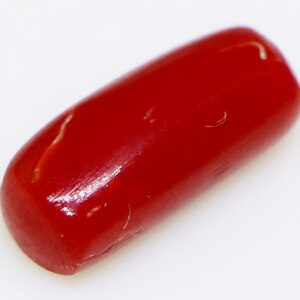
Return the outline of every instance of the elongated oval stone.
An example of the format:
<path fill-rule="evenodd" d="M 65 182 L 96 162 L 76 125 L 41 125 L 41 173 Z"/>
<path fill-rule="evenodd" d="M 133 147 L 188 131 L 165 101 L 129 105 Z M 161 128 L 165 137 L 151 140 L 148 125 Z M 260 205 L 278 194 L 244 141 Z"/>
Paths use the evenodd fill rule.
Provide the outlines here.
<path fill-rule="evenodd" d="M 174 51 L 141 68 L 108 87 L 94 94 L 57 117 L 33 137 L 17 154 L 9 165 L 1 188 L 3 213 L 10 231 L 22 250 L 36 262 L 48 270 L 62 274 L 72 274 L 95 262 L 134 236 L 139 234 L 166 216 L 278 139 L 290 126 L 296 118 L 299 107 L 299 87 L 284 58 L 273 45 L 260 35 L 249 29 L 237 28 L 212 35 Z"/>

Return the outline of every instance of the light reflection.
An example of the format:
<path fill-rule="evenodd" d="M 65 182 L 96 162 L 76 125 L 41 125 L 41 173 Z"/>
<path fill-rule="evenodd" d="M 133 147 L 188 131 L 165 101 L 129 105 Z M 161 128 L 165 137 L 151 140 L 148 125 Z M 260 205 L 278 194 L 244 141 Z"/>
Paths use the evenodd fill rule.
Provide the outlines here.
<path fill-rule="evenodd" d="M 74 212 L 69 208 L 65 206 L 66 207 L 64 207 L 60 210 L 65 213 L 67 216 L 71 216 L 75 215 L 75 212 Z"/>
<path fill-rule="evenodd" d="M 144 148 L 150 143 L 154 136 L 150 135 L 146 138 L 137 141 L 135 140 L 120 148 L 117 153 L 112 153 L 112 159 L 107 161 L 106 165 L 95 174 L 87 175 L 87 177 L 79 178 L 77 182 L 74 185 L 57 191 L 48 196 L 47 200 L 63 213 L 67 216 L 71 217 L 77 214 L 77 210 L 80 203 L 88 200 L 91 196 L 107 186 L 122 172 L 127 168 L 131 166 L 138 156 L 139 157 L 142 153 Z M 105 202 L 102 208 L 109 206 L 109 202 Z M 95 213 L 96 208 L 90 212 L 91 214 Z M 102 207 L 97 207 L 97 211 L 99 209 Z"/>
<path fill-rule="evenodd" d="M 65 119 L 62 123 L 59 129 L 59 131 L 56 137 L 55 138 L 42 154 L 35 167 L 33 170 L 33 174 L 31 180 L 32 183 L 36 183 L 40 178 L 42 169 L 45 167 L 45 163 L 46 163 L 49 156 L 55 149 L 59 143 L 60 142 L 61 142 L 64 137 L 67 126 L 70 123 L 74 116 L 75 112 L 76 111 L 72 110 L 67 115 Z"/>
<path fill-rule="evenodd" d="M 61 212 L 68 216 L 72 216 L 76 214 L 72 207 L 76 208 L 76 204 L 77 204 L 87 199 L 91 195 L 98 191 L 100 189 L 108 184 L 119 174 L 124 166 L 120 165 L 114 167 L 108 171 L 104 172 L 100 177 L 87 184 L 77 184 L 75 188 L 70 191 L 66 193 L 64 191 L 51 195 L 47 198 L 50 203 L 54 203 L 56 207 L 60 209 Z"/>
<path fill-rule="evenodd" d="M 257 41 L 250 41 L 242 43 L 236 45 L 227 47 L 220 50 L 220 52 L 225 52 L 232 49 L 237 48 L 245 47 L 249 46 L 253 46 L 257 48 L 259 52 L 259 58 L 262 60 L 266 60 L 268 57 L 268 55 L 266 47 L 261 43 Z"/>
<path fill-rule="evenodd" d="M 101 205 L 99 205 L 93 208 L 86 214 L 87 218 L 89 218 L 93 215 L 98 211 L 101 209 Z"/>

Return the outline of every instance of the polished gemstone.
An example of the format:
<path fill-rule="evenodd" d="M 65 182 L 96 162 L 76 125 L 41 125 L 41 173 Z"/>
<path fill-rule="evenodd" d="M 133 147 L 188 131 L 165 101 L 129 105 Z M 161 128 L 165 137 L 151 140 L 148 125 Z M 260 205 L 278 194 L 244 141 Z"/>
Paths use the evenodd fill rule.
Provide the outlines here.
<path fill-rule="evenodd" d="M 299 105 L 299 88 L 284 58 L 272 44 L 263 37 L 250 29 L 236 28 L 212 35 L 171 52 L 91 96 L 63 113 L 34 136 L 15 156 L 9 166 L 2 185 L 2 206 L 5 219 L 12 234 L 23 251 L 40 265 L 51 271 L 63 274 L 73 274 L 106 255 L 131 238 L 139 234 L 203 191 L 212 184 L 270 145 L 288 129 L 297 116 Z"/>

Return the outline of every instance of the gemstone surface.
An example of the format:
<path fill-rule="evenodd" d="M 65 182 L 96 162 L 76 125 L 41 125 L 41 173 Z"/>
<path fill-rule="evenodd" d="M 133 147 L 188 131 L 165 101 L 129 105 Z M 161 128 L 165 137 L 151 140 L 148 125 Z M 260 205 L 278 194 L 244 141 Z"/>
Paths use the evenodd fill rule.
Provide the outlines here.
<path fill-rule="evenodd" d="M 272 44 L 254 31 L 244 28 L 236 28 L 217 33 L 178 49 L 141 68 L 79 103 L 55 119 L 33 137 L 15 156 L 8 167 L 1 189 L 1 202 L 4 216 L 9 229 L 22 250 L 36 262 L 48 270 L 62 274 L 72 274 L 95 262 L 133 237 L 138 235 L 204 190 L 212 184 L 270 145 L 286 131 L 296 118 L 299 108 L 299 87 L 284 58 Z"/>

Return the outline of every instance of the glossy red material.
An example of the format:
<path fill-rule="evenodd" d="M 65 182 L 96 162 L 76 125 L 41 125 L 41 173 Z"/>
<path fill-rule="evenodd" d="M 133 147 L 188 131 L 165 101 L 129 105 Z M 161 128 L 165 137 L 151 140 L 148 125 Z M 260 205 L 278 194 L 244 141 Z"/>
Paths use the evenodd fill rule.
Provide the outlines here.
<path fill-rule="evenodd" d="M 2 187 L 2 205 L 5 219 L 12 234 L 19 245 L 34 261 L 51 271 L 63 274 L 75 273 L 113 250 L 119 245 L 142 232 L 181 205 L 280 137 L 293 122 L 298 112 L 299 104 L 299 88 L 283 57 L 273 45 L 252 30 L 238 28 L 219 33 L 192 43 L 157 60 L 122 79 L 71 108 L 46 126 L 23 147 L 9 165 Z"/>

